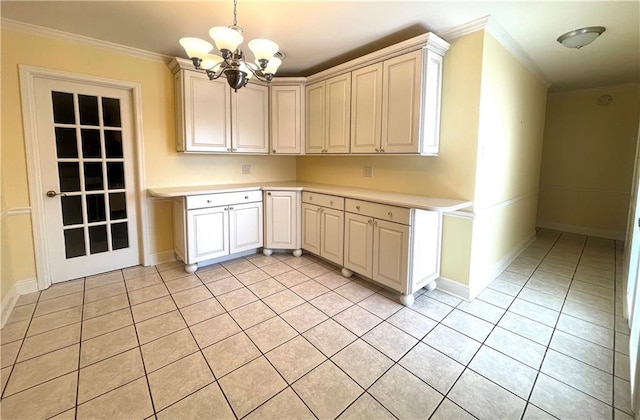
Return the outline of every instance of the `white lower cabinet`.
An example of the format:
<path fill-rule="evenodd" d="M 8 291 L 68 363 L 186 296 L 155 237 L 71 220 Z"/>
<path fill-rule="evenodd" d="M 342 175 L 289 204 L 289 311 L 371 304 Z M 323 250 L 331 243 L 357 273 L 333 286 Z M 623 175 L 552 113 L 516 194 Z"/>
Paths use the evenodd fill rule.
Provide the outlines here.
<path fill-rule="evenodd" d="M 345 208 L 344 267 L 350 270 L 401 293 L 401 302 L 408 306 L 413 303 L 413 293 L 435 280 L 439 274 L 441 214 L 429 211 L 404 208 L 356 200 L 346 199 Z"/>
<path fill-rule="evenodd" d="M 268 190 L 264 192 L 265 211 L 264 215 L 265 221 L 265 246 L 263 250 L 263 254 L 269 256 L 274 249 L 281 249 L 293 250 L 293 256 L 301 256 L 301 242 L 300 191 L 292 191 Z"/>
<path fill-rule="evenodd" d="M 344 223 L 344 198 L 328 195 L 304 192 L 302 200 L 302 248 L 310 252 L 320 256 L 327 260 L 339 265 L 343 265 Z"/>
<path fill-rule="evenodd" d="M 261 191 L 212 194 L 181 197 L 174 200 L 174 249 L 177 257 L 185 263 L 185 271 L 192 273 L 197 270 L 199 262 L 211 260 L 262 247 L 263 243 L 263 214 L 262 195 Z"/>

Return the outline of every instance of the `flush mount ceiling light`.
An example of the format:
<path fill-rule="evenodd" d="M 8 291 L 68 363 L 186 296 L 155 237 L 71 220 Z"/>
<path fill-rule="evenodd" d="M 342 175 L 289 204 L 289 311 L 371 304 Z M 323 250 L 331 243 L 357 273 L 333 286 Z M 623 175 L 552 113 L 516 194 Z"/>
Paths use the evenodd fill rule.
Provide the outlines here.
<path fill-rule="evenodd" d="M 605 27 L 597 26 L 587 27 L 571 31 L 564 34 L 557 38 L 557 41 L 566 47 L 579 49 L 582 47 L 591 43 L 607 29 Z"/>
<path fill-rule="evenodd" d="M 267 39 L 256 39 L 249 41 L 248 46 L 255 58 L 255 63 L 247 63 L 245 56 L 239 45 L 245 40 L 242 35 L 243 29 L 237 25 L 237 0 L 234 0 L 233 13 L 234 17 L 232 26 L 217 26 L 210 29 L 209 34 L 215 44 L 216 48 L 220 51 L 220 55 L 210 54 L 213 49 L 213 45 L 203 39 L 189 37 L 178 40 L 197 69 L 205 70 L 210 80 L 215 80 L 224 74 L 229 85 L 236 91 L 246 85 L 253 75 L 261 81 L 270 82 L 279 67 L 284 56 L 276 43 Z"/>

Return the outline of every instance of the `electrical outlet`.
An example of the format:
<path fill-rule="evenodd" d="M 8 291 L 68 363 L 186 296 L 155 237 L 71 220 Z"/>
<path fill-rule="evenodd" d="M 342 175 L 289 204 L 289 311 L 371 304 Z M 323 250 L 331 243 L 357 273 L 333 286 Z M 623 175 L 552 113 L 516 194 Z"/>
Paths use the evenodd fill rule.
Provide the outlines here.
<path fill-rule="evenodd" d="M 363 173 L 364 177 L 372 177 L 373 175 L 373 170 L 372 166 L 364 166 L 363 169 Z"/>
<path fill-rule="evenodd" d="M 242 174 L 245 175 L 251 174 L 251 165 L 249 164 L 243 164 L 242 167 Z"/>

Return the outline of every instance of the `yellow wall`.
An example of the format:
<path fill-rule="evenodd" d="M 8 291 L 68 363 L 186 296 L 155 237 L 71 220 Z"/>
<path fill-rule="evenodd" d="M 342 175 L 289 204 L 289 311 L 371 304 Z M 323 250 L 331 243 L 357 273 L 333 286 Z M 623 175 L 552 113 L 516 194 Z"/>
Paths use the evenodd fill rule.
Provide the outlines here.
<path fill-rule="evenodd" d="M 540 185 L 540 197 L 538 211 L 538 226 L 619 239 L 623 239 L 625 234 L 636 144 L 640 106 L 639 88 L 636 83 L 588 90 L 549 94 Z M 597 105 L 596 99 L 603 95 L 611 95 L 614 101 L 606 106 Z"/>
<path fill-rule="evenodd" d="M 444 59 L 443 69 L 442 112 L 440 134 L 440 152 L 438 157 L 345 156 L 341 157 L 299 157 L 297 161 L 297 180 L 322 183 L 454 198 L 474 201 L 476 158 L 480 96 L 480 82 L 482 71 L 482 54 L 483 32 L 477 32 L 453 41 Z M 463 284 L 468 284 L 468 271 L 463 268 L 469 266 L 469 252 L 464 248 L 471 239 L 471 223 L 457 219 L 447 222 L 443 235 L 443 260 L 440 275 Z M 373 177 L 367 179 L 363 175 L 364 165 L 373 166 Z"/>
<path fill-rule="evenodd" d="M 491 34 L 485 33 L 484 37 L 477 161 L 474 208 L 476 215 L 473 232 L 471 274 L 472 296 L 487 284 L 513 255 L 514 251 L 527 244 L 535 235 L 537 195 L 545 116 L 546 86 L 539 80 L 499 43 Z"/>
<path fill-rule="evenodd" d="M 295 157 L 186 155 L 175 152 L 175 131 L 173 77 L 167 66 L 161 62 L 135 57 L 113 51 L 60 40 L 50 39 L 3 28 L 1 34 L 1 63 L 2 149 L 1 162 L 3 215 L 10 223 L 3 220 L 2 233 L 2 298 L 17 281 L 35 277 L 35 268 L 30 219 L 28 215 L 12 216 L 12 210 L 30 207 L 18 75 L 18 63 L 136 83 L 141 84 L 142 98 L 142 118 L 144 141 L 143 145 L 146 186 L 151 187 L 262 181 L 290 180 L 295 178 Z M 171 225 L 171 212 L 167 211 L 166 203 L 149 200 L 150 207 L 147 213 L 153 218 L 152 227 L 162 227 L 163 231 L 155 231 L 150 236 L 152 253 L 172 250 L 172 235 L 165 227 Z M 252 175 L 241 175 L 241 164 L 252 164 Z"/>

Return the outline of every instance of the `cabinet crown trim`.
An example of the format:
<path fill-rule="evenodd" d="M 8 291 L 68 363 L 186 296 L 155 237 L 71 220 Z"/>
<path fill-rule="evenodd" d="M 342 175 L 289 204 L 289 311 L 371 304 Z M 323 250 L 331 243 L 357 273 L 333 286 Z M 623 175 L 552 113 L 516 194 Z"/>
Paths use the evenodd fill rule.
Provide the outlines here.
<path fill-rule="evenodd" d="M 449 48 L 450 44 L 432 32 L 429 32 L 376 51 L 314 74 L 307 77 L 307 83 L 311 83 L 329 78 L 336 75 L 348 72 L 407 53 L 421 49 L 426 49 L 435 53 L 441 56 L 445 55 Z"/>

